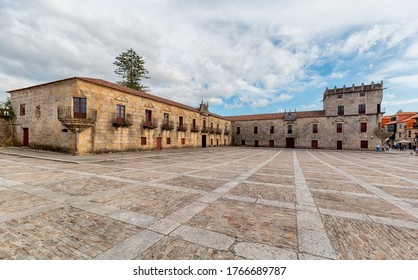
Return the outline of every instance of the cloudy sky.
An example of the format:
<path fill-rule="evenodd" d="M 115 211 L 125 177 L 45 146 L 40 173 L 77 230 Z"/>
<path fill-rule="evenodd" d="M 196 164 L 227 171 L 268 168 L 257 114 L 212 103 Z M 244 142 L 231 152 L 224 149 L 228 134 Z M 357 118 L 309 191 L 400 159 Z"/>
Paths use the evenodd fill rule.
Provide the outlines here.
<path fill-rule="evenodd" d="M 384 81 L 385 88 L 383 106 L 390 115 L 401 109 L 405 111 L 418 111 L 418 1 L 370 1 L 300 0 L 296 1 L 196 0 L 79 0 L 66 1 L 46 0 L 0 0 L 0 99 L 6 99 L 8 90 L 75 76 L 95 77 L 114 82 L 118 80 L 113 63 L 116 56 L 130 48 L 134 49 L 144 60 L 151 77 L 146 83 L 154 94 L 197 107 L 201 100 L 209 101 L 211 111 L 224 115 L 278 112 L 285 110 L 322 110 L 321 98 L 325 88 L 330 87 Z"/>

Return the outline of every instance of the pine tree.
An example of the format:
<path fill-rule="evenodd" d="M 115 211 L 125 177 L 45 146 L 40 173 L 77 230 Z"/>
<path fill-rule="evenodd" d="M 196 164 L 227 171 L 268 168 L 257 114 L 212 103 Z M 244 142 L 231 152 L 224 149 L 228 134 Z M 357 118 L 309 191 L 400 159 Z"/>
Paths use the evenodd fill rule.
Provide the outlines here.
<path fill-rule="evenodd" d="M 114 63 L 118 68 L 114 72 L 123 78 L 123 80 L 116 82 L 125 86 L 133 89 L 145 91 L 149 90 L 148 86 L 141 83 L 142 79 L 148 79 L 151 77 L 147 76 L 149 72 L 144 66 L 144 61 L 132 48 L 119 55 Z"/>

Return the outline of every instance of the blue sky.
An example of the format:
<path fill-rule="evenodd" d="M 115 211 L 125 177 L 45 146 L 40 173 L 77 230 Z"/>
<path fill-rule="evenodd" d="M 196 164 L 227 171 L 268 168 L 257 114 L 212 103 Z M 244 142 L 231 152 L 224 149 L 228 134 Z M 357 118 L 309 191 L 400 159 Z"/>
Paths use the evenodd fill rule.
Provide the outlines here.
<path fill-rule="evenodd" d="M 386 88 L 382 106 L 389 115 L 401 109 L 405 111 L 418 111 L 418 18 L 416 12 L 418 1 L 404 1 L 400 4 L 394 1 L 333 1 L 329 0 L 273 1 L 262 0 L 254 1 L 236 0 L 226 1 L 158 0 L 84 1 L 20 0 L 0 2 L 0 99 L 6 99 L 8 90 L 75 76 L 95 77 L 114 82 L 120 78 L 113 74 L 115 57 L 132 47 L 143 58 L 152 78 L 144 82 L 151 88 L 151 93 L 197 107 L 201 100 L 209 102 L 211 111 L 223 115 L 266 113 L 293 110 L 301 111 L 322 109 L 322 93 L 327 88 L 357 85 L 383 81 Z"/>

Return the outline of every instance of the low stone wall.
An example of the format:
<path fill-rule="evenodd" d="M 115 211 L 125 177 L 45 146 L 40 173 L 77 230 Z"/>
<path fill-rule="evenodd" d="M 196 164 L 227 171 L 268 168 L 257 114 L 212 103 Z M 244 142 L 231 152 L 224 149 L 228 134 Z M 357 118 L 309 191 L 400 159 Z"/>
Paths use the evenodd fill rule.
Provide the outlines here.
<path fill-rule="evenodd" d="M 8 146 L 12 146 L 13 141 L 12 140 L 12 135 L 11 122 L 10 118 L 6 118 L 0 117 L 0 147 Z"/>

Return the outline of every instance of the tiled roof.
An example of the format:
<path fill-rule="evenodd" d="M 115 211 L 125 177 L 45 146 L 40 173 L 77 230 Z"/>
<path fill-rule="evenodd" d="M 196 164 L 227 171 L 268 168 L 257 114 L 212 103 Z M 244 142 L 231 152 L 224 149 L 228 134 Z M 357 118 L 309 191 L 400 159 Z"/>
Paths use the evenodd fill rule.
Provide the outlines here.
<path fill-rule="evenodd" d="M 262 114 L 246 115 L 234 116 L 224 117 L 228 120 L 233 121 L 249 121 L 262 120 L 266 120 L 283 119 L 285 115 L 285 113 L 272 113 L 270 114 Z M 299 118 L 308 118 L 321 117 L 325 117 L 325 111 L 323 110 L 319 110 L 315 111 L 306 111 L 296 112 L 296 117 Z"/>
<path fill-rule="evenodd" d="M 8 91 L 9 93 L 47 85 L 66 81 L 73 80 L 73 79 L 95 84 L 101 86 L 113 89 L 130 94 L 138 96 L 159 102 L 170 105 L 180 108 L 198 113 L 200 113 L 198 108 L 193 107 L 180 103 L 167 99 L 147 93 L 143 91 L 136 90 L 114 83 L 110 82 L 100 79 L 85 77 L 74 77 L 51 82 L 37 85 L 19 89 Z M 209 115 L 217 118 L 226 119 L 225 117 L 215 114 L 209 113 Z"/>

